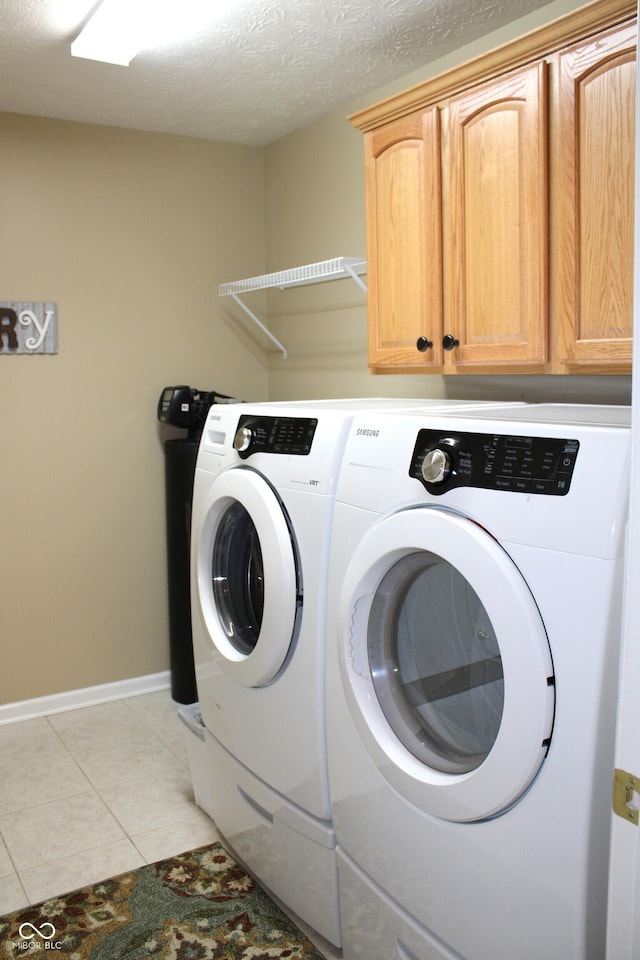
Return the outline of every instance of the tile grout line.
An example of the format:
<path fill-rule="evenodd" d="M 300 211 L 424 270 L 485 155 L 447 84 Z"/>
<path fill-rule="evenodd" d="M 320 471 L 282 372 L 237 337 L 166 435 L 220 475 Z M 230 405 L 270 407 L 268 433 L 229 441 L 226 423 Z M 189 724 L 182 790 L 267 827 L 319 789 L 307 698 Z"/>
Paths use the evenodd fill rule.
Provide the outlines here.
<path fill-rule="evenodd" d="M 48 726 L 63 749 L 68 755 L 86 783 L 86 789 L 74 791 L 61 798 L 45 800 L 39 803 L 29 804 L 28 809 L 44 808 L 49 805 L 77 797 L 94 795 L 104 803 L 98 794 L 95 788 L 86 775 L 69 749 L 53 726 L 48 721 L 48 717 L 43 717 Z M 23 871 L 33 868 L 21 867 L 12 851 L 5 833 L 0 826 L 0 835 L 5 849 L 13 867 L 15 876 L 19 883 L 27 904 L 32 906 L 35 901 L 29 896 L 23 875 Z M 13 810 L 3 815 L 9 816 L 20 813 L 20 810 Z M 52 860 L 45 863 L 52 864 L 58 861 Z"/>
<path fill-rule="evenodd" d="M 4 836 L 0 828 L 0 839 L 1 839 L 5 850 L 13 868 L 13 874 L 18 882 L 21 890 L 24 896 L 25 901 L 30 905 L 31 901 L 27 893 L 22 877 Z M 8 878 L 13 875 L 7 874 Z"/>
<path fill-rule="evenodd" d="M 89 789 L 95 791 L 95 786 L 92 782 L 71 750 L 54 726 L 50 721 L 50 715 L 43 718 L 54 735 L 75 766 L 82 777 L 86 782 Z"/>
<path fill-rule="evenodd" d="M 112 809 L 101 794 L 97 786 L 85 771 L 71 749 L 56 728 L 50 721 L 50 715 L 42 717 L 53 734 L 56 740 L 68 756 L 86 784 L 87 789 L 70 793 L 66 797 L 30 805 L 30 808 L 43 807 L 52 803 L 57 803 L 61 799 L 68 800 L 75 797 L 87 795 L 93 796 L 106 811 L 123 835 L 116 842 L 128 841 L 136 852 L 142 856 L 139 850 Z M 35 869 L 31 867 L 21 868 L 11 852 L 5 836 L 0 828 L 0 834 L 14 869 L 16 877 L 24 894 L 28 904 L 32 905 L 36 902 L 29 896 L 23 875 L 23 870 Z M 106 844 L 97 843 L 78 852 L 85 855 L 100 848 Z M 49 866 L 63 861 L 57 860 L 48 860 L 37 866 Z M 56 717 L 62 715 L 57 712 Z"/>
<path fill-rule="evenodd" d="M 123 839 L 127 839 L 142 858 L 147 861 L 130 834 L 102 793 L 100 785 L 96 784 L 84 770 L 70 748 L 52 724 L 49 725 L 60 741 L 90 786 L 92 791 L 96 796 L 104 808 L 113 819 L 123 834 Z M 154 737 L 162 746 L 166 747 L 148 724 L 140 718 L 125 700 L 120 700 L 134 719 L 152 733 Z M 119 782 L 128 783 L 141 778 L 131 777 Z M 94 847 L 88 847 L 84 853 L 103 845 L 99 844 Z M 168 771 L 159 771 L 159 775 Z"/>
<path fill-rule="evenodd" d="M 130 698 L 122 701 L 127 707 L 135 718 L 145 726 L 150 731 L 163 747 L 169 751 L 183 766 L 187 766 L 183 757 L 179 755 L 167 741 L 157 733 L 156 729 L 148 722 L 144 714 L 136 712 L 131 705 Z M 178 707 L 174 702 L 176 721 L 180 726 L 181 722 L 178 718 Z M 178 725 L 177 729 L 181 729 Z"/>
<path fill-rule="evenodd" d="M 64 736 L 51 721 L 51 714 L 40 718 L 46 722 L 48 730 L 54 734 L 54 742 L 63 748 L 62 753 L 72 760 L 73 767 L 81 776 L 81 780 L 86 789 L 76 789 L 66 796 L 29 805 L 30 809 L 82 796 L 93 797 L 108 815 L 121 834 L 120 838 L 106 843 L 95 843 L 77 852 L 79 857 L 115 843 L 126 843 L 137 858 L 147 865 L 158 860 L 158 855 L 144 854 L 144 837 L 152 834 L 155 830 L 130 832 L 122 822 L 101 791 L 115 786 L 109 782 L 101 785 L 94 782 L 74 752 L 72 743 L 67 743 Z M 180 746 L 179 736 L 180 722 L 177 716 L 177 705 L 164 706 L 160 702 L 154 713 L 154 703 L 150 701 L 150 710 L 136 711 L 129 702 L 129 698 L 121 698 L 121 702 L 138 727 L 153 739 L 167 754 L 167 760 L 171 765 L 153 772 L 156 778 L 178 770 L 189 772 L 188 756 Z M 7 853 L 8 864 L 13 871 L 5 876 L 16 880 L 26 904 L 32 905 L 43 897 L 32 900 L 27 891 L 23 872 L 60 863 L 72 859 L 73 855 L 46 861 L 35 868 L 31 866 L 20 868 L 14 854 L 10 851 L 6 838 L 6 831 L 0 830 L 0 838 Z M 178 826 L 190 818 L 177 817 L 173 822 L 161 826 L 166 827 Z M 128 783 L 146 778 L 133 776 L 121 782 Z M 171 719 L 172 706 L 176 711 L 175 724 Z M 65 713 L 77 712 L 69 710 L 55 713 L 56 718 Z M 192 795 L 191 802 L 195 813 L 198 808 Z M 19 809 L 10 813 L 21 813 Z M 142 839 L 140 845 L 136 837 Z M 163 735 L 157 731 L 162 729 Z"/>

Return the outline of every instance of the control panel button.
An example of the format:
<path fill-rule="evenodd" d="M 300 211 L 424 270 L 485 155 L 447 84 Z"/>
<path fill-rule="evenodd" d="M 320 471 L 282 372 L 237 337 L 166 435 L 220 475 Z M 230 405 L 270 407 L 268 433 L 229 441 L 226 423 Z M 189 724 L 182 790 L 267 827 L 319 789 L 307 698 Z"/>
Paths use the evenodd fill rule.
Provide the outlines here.
<path fill-rule="evenodd" d="M 436 448 L 427 452 L 424 457 L 421 470 L 423 478 L 427 483 L 439 484 L 445 481 L 448 477 L 451 471 L 451 458 L 449 454 L 440 448 Z"/>
<path fill-rule="evenodd" d="M 245 426 L 238 429 L 234 437 L 233 446 L 236 451 L 242 452 L 246 451 L 250 447 L 252 438 L 252 430 L 248 427 Z"/>
<path fill-rule="evenodd" d="M 571 439 L 492 434 L 478 434 L 456 431 L 444 433 L 436 429 L 424 429 L 418 433 L 409 469 L 409 475 L 420 481 L 431 494 L 440 495 L 459 487 L 473 487 L 491 490 L 564 497 L 569 491 L 579 451 L 579 441 Z"/>
<path fill-rule="evenodd" d="M 265 453 L 295 456 L 304 456 L 310 453 L 318 421 L 314 418 L 298 417 L 279 417 L 243 415 L 239 420 L 233 442 L 233 446 L 243 460 L 256 453 Z"/>

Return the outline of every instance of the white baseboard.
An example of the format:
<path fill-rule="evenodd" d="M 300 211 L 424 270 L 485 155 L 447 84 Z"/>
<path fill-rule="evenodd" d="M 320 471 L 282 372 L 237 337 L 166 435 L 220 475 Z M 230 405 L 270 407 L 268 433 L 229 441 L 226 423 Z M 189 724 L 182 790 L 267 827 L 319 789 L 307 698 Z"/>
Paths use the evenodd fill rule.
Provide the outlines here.
<path fill-rule="evenodd" d="M 91 687 L 73 690 L 51 695 L 8 704 L 0 705 L 0 726 L 2 725 L 49 715 L 166 689 L 170 688 L 170 672 L 161 673 L 123 680 Z"/>

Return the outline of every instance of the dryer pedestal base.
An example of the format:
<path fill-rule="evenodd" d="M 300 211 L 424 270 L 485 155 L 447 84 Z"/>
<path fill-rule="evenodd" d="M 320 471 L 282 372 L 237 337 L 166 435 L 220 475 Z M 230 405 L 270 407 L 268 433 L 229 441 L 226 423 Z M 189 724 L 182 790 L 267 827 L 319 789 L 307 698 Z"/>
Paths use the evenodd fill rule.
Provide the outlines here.
<path fill-rule="evenodd" d="M 210 786 L 211 796 L 210 808 L 217 827 L 241 860 L 260 882 L 291 910 L 329 942 L 341 946 L 335 838 L 331 824 L 316 819 L 288 802 L 236 760 L 207 730 L 205 734 L 207 761 L 211 774 Z"/>
<path fill-rule="evenodd" d="M 337 858 L 340 881 L 342 915 L 343 919 L 343 960 L 465 960 L 458 953 L 450 949 L 438 938 L 433 935 L 400 906 L 390 898 L 338 847 Z"/>

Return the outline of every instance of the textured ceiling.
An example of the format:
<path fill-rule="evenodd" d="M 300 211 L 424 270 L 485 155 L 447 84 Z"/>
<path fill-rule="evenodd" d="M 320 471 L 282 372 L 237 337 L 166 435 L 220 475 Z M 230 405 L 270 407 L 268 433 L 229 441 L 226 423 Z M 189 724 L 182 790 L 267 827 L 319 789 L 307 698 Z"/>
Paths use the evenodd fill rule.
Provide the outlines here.
<path fill-rule="evenodd" d="M 68 48 L 96 4 L 94 0 L 0 0 L 0 110 L 258 145 L 264 145 L 360 95 L 392 81 L 542 5 L 546 0 L 238 0 L 234 12 L 223 12 L 224 4 L 210 3 L 218 12 L 193 38 L 140 53 L 128 68 L 72 58 Z"/>

